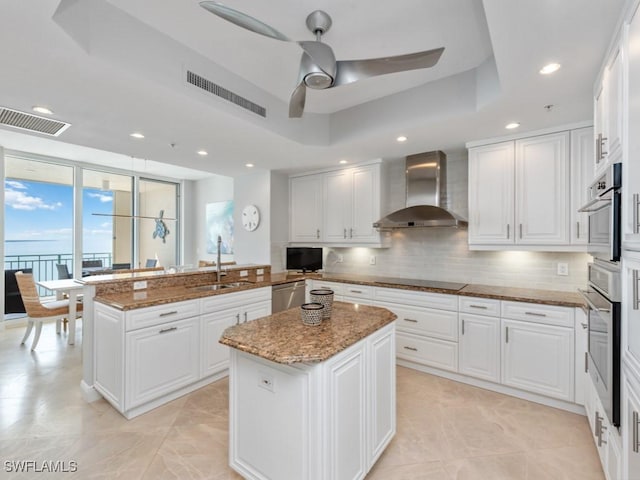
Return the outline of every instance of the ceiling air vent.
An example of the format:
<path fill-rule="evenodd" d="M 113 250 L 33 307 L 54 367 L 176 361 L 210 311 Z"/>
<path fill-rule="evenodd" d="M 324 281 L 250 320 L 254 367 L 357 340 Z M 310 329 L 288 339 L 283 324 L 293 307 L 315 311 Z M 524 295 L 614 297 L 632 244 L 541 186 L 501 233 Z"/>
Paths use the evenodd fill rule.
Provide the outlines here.
<path fill-rule="evenodd" d="M 266 108 L 259 105 L 220 86 L 209 80 L 192 72 L 187 70 L 187 82 L 197 87 L 246 109 L 256 114 L 266 118 Z"/>
<path fill-rule="evenodd" d="M 22 112 L 4 107 L 0 107 L 0 125 L 8 126 L 20 129 L 52 136 L 58 136 L 70 126 L 70 124 L 27 113 Z"/>

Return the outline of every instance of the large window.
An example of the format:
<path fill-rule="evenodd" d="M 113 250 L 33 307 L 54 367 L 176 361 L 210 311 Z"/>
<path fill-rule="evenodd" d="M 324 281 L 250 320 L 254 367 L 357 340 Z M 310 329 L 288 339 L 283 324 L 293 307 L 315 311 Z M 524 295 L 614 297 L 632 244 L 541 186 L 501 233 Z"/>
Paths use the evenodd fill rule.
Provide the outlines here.
<path fill-rule="evenodd" d="M 179 185 L 174 183 L 145 179 L 140 179 L 139 184 L 138 208 L 139 212 L 138 265 L 142 267 L 149 261 L 157 260 L 158 264 L 166 267 L 178 264 L 178 209 Z"/>

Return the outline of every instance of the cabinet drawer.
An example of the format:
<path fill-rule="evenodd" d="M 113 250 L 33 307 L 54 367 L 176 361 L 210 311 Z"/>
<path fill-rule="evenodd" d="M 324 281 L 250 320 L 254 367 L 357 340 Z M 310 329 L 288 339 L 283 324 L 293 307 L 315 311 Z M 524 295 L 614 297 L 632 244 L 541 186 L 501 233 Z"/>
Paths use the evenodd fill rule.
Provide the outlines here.
<path fill-rule="evenodd" d="M 351 299 L 373 299 L 373 287 L 358 285 L 348 284 L 344 284 L 342 291 L 342 295 Z"/>
<path fill-rule="evenodd" d="M 322 281 L 318 280 L 313 280 L 312 285 L 312 289 L 322 289 L 326 288 L 332 290 L 335 296 L 343 295 L 343 289 L 348 285 L 339 283 Z"/>
<path fill-rule="evenodd" d="M 389 288 L 375 287 L 375 300 L 382 302 L 389 302 L 397 304 L 431 308 L 454 311 L 458 311 L 458 300 L 457 296 L 453 295 L 425 292 L 410 291 L 406 290 Z"/>
<path fill-rule="evenodd" d="M 271 287 L 267 287 L 236 292 L 209 296 L 201 299 L 202 314 L 218 310 L 239 307 L 243 307 L 247 305 L 264 301 L 271 301 Z"/>
<path fill-rule="evenodd" d="M 125 317 L 125 327 L 126 331 L 130 331 L 145 327 L 152 326 L 196 316 L 200 313 L 200 305 L 199 300 L 188 300 L 190 301 L 179 302 L 132 310 L 126 312 Z"/>
<path fill-rule="evenodd" d="M 383 307 L 388 309 L 397 315 L 396 328 L 402 331 L 420 335 L 426 335 L 447 340 L 458 341 L 458 313 L 450 311 L 410 307 L 393 304 L 385 304 L 377 301 L 376 305 Z"/>
<path fill-rule="evenodd" d="M 502 301 L 502 317 L 512 319 L 525 321 L 574 328 L 574 308 L 518 302 Z"/>
<path fill-rule="evenodd" d="M 459 296 L 459 308 L 460 312 L 496 317 L 500 317 L 500 300 L 472 297 Z"/>
<path fill-rule="evenodd" d="M 418 337 L 407 333 L 397 332 L 396 337 L 397 350 L 396 357 L 402 359 L 412 361 L 417 363 L 455 372 L 458 368 L 458 347 L 457 343 L 432 338 L 422 337 Z"/>

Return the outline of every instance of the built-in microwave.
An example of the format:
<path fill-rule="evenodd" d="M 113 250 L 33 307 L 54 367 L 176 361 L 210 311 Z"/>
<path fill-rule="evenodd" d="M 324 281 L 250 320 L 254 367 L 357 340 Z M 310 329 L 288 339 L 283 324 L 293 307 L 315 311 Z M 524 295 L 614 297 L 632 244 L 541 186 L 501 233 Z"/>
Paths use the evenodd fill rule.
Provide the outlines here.
<path fill-rule="evenodd" d="M 621 224 L 622 220 L 621 209 L 621 164 L 617 163 L 610 166 L 605 173 L 592 183 L 588 190 L 589 200 L 579 211 L 589 213 L 588 252 L 595 258 L 610 262 L 619 262 L 621 253 Z"/>

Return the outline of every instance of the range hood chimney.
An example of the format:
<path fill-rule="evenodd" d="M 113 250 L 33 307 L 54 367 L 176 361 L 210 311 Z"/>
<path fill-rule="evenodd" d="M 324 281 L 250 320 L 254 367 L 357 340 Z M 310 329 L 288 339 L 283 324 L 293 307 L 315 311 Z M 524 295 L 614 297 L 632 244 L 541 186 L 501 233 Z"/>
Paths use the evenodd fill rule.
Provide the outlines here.
<path fill-rule="evenodd" d="M 393 212 L 373 224 L 374 228 L 382 230 L 417 227 L 467 227 L 468 222 L 462 218 L 446 209 L 447 202 L 446 187 L 446 156 L 441 150 L 413 155 L 406 157 L 406 208 Z"/>

